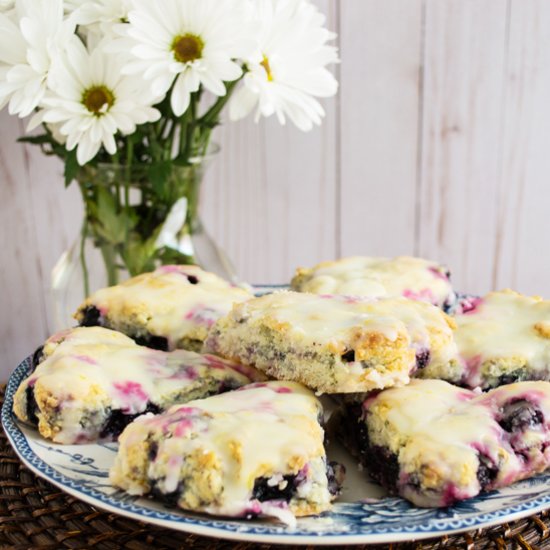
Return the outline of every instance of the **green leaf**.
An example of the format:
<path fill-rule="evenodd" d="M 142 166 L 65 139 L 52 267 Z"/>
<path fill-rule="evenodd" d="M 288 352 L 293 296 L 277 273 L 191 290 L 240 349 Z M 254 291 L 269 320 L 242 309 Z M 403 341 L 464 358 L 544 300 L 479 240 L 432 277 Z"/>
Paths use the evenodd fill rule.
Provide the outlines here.
<path fill-rule="evenodd" d="M 120 244 L 125 242 L 128 232 L 134 228 L 138 221 L 138 216 L 132 208 L 126 209 L 120 209 L 116 199 L 111 193 L 107 187 L 98 186 L 96 191 L 97 203 L 88 200 L 88 206 L 94 219 L 93 228 L 96 234 L 112 244 Z"/>
<path fill-rule="evenodd" d="M 165 197 L 167 190 L 167 183 L 171 173 L 173 163 L 170 161 L 157 161 L 148 167 L 148 174 L 154 193 L 160 197 Z"/>
<path fill-rule="evenodd" d="M 126 266 L 131 275 L 134 276 L 147 271 L 153 271 L 155 267 L 154 263 L 156 250 L 155 245 L 158 232 L 156 232 L 149 238 L 144 240 L 136 232 L 132 232 L 124 250 L 122 256 Z"/>
<path fill-rule="evenodd" d="M 52 138 L 47 134 L 43 134 L 39 135 L 18 137 L 17 142 L 24 143 L 28 143 L 37 145 L 48 144 L 52 144 Z"/>
<path fill-rule="evenodd" d="M 195 264 L 196 262 L 193 257 L 182 253 L 172 248 L 167 247 L 163 247 L 157 251 L 157 256 L 163 265 L 173 264 L 186 265 Z"/>
<path fill-rule="evenodd" d="M 65 158 L 64 170 L 65 186 L 67 188 L 70 184 L 76 177 L 80 169 L 77 159 L 76 152 L 76 148 L 71 151 L 67 151 Z"/>

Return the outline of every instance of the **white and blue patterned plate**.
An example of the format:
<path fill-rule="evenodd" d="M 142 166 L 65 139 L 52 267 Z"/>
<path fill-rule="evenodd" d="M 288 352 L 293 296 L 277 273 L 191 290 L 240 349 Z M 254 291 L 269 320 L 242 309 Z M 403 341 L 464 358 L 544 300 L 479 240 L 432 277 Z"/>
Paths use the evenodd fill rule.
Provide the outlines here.
<path fill-rule="evenodd" d="M 68 493 L 98 508 L 152 524 L 205 536 L 263 543 L 314 544 L 321 545 L 383 543 L 435 537 L 489 526 L 518 519 L 550 507 L 550 474 L 546 474 L 444 509 L 422 509 L 414 507 L 402 499 L 386 497 L 380 489 L 369 482 L 364 472 L 360 472 L 357 467 L 341 448 L 329 449 L 330 458 L 344 463 L 347 467 L 347 478 L 343 494 L 332 511 L 315 518 L 300 519 L 293 529 L 269 520 L 227 520 L 169 509 L 152 501 L 129 496 L 111 486 L 108 480 L 108 471 L 116 452 L 117 444 L 65 445 L 53 444 L 41 438 L 36 431 L 22 425 L 15 420 L 12 413 L 13 396 L 22 379 L 26 377 L 30 364 L 30 357 L 20 365 L 12 375 L 7 387 L 2 414 L 2 423 L 12 445 L 24 464 L 34 472 Z"/>

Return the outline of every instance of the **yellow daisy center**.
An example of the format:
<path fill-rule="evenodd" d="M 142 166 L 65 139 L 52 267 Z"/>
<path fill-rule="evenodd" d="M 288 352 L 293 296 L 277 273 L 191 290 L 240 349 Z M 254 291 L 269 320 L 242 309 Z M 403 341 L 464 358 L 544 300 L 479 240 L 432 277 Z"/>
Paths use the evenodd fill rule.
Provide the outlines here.
<path fill-rule="evenodd" d="M 260 64 L 265 70 L 267 74 L 267 78 L 269 82 L 273 81 L 273 74 L 272 74 L 268 58 L 264 54 L 262 62 Z"/>
<path fill-rule="evenodd" d="M 97 116 L 99 116 L 107 112 L 114 103 L 115 99 L 114 95 L 111 90 L 104 86 L 94 86 L 87 89 L 83 94 L 82 99 L 82 103 L 88 110 L 90 112 Z"/>
<path fill-rule="evenodd" d="M 176 36 L 172 43 L 171 50 L 173 51 L 174 57 L 178 62 L 185 63 L 193 61 L 202 57 L 202 52 L 204 47 L 204 43 L 200 37 L 189 33 L 188 34 Z"/>

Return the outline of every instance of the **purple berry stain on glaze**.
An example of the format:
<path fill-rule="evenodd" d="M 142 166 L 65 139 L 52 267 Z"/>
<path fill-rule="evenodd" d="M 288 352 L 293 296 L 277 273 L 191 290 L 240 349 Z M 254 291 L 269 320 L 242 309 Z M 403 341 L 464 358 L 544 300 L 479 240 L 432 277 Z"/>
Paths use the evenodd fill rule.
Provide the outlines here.
<path fill-rule="evenodd" d="M 58 332 L 53 335 L 49 338 L 47 342 L 50 343 L 59 343 L 61 342 L 71 335 L 73 329 L 65 329 L 63 330 Z"/>
<path fill-rule="evenodd" d="M 448 271 L 445 271 L 439 268 L 433 267 L 429 267 L 428 270 L 430 272 L 437 278 L 442 280 L 447 281 L 450 279 L 450 275 Z"/>
<path fill-rule="evenodd" d="M 188 312 L 185 316 L 185 320 L 190 321 L 205 326 L 209 328 L 214 325 L 214 324 L 220 316 L 220 312 L 212 308 L 200 305 Z"/>
<path fill-rule="evenodd" d="M 184 415 L 190 415 L 200 413 L 202 412 L 202 410 L 198 408 L 194 407 L 181 406 L 174 412 L 176 413 Z"/>
<path fill-rule="evenodd" d="M 188 365 L 181 365 L 177 372 L 170 376 L 170 379 L 181 380 L 188 380 L 193 381 L 199 378 L 199 373 L 195 367 Z"/>
<path fill-rule="evenodd" d="M 465 371 L 463 377 L 464 381 L 468 383 L 469 386 L 473 387 L 478 385 L 476 382 L 479 378 L 482 362 L 483 361 L 482 356 L 479 354 L 469 358 L 464 358 L 465 364 Z"/>
<path fill-rule="evenodd" d="M 250 384 L 239 388 L 235 391 L 244 391 L 259 388 L 265 388 L 269 386 L 264 382 L 258 382 L 256 383 Z"/>
<path fill-rule="evenodd" d="M 84 362 L 91 365 L 96 365 L 98 364 L 96 360 L 91 357 L 87 355 L 74 355 L 73 357 L 78 360 L 82 362 Z"/>
<path fill-rule="evenodd" d="M 443 507 L 450 506 L 459 501 L 467 499 L 475 496 L 475 494 L 471 494 L 464 490 L 460 490 L 455 484 L 449 482 L 446 486 L 443 492 L 441 502 Z"/>
<path fill-rule="evenodd" d="M 477 297 L 470 297 L 472 298 L 465 299 L 462 303 L 462 314 L 465 315 L 476 313 L 476 311 L 479 307 L 484 302 L 483 298 Z"/>
<path fill-rule="evenodd" d="M 205 355 L 204 357 L 207 363 L 210 368 L 223 370 L 227 369 L 227 365 L 224 362 L 224 361 L 217 357 L 210 355 Z"/>
<path fill-rule="evenodd" d="M 144 359 L 148 367 L 159 369 L 159 372 L 163 371 L 166 367 L 168 358 L 173 356 L 162 350 L 150 349 L 148 355 Z"/>
<path fill-rule="evenodd" d="M 184 418 L 179 422 L 174 430 L 174 437 L 185 437 L 191 430 L 193 426 L 193 421 L 189 418 Z"/>
<path fill-rule="evenodd" d="M 367 413 L 369 408 L 372 406 L 378 395 L 382 390 L 373 390 L 369 395 L 364 401 L 362 404 L 363 414 L 363 416 Z"/>
<path fill-rule="evenodd" d="M 115 382 L 113 385 L 116 391 L 118 397 L 122 403 L 121 410 L 126 414 L 134 414 L 143 410 L 149 399 L 148 395 L 142 388 L 141 384 L 131 381 L 126 381 L 124 382 Z"/>
<path fill-rule="evenodd" d="M 166 274 L 172 273 L 185 274 L 185 272 L 182 266 L 176 265 L 166 265 L 159 267 L 156 271 L 159 273 L 168 273 Z"/>
<path fill-rule="evenodd" d="M 474 392 L 466 390 L 463 390 L 463 391 L 456 394 L 456 399 L 462 402 L 466 402 L 471 400 L 477 396 Z"/>
<path fill-rule="evenodd" d="M 432 303 L 437 303 L 437 301 L 430 289 L 422 289 L 419 291 L 414 291 L 410 289 L 405 289 L 401 295 L 406 298 L 417 301 L 426 301 Z"/>
<path fill-rule="evenodd" d="M 204 359 L 206 360 L 209 367 L 212 368 L 224 370 L 233 370 L 249 379 L 253 381 L 259 378 L 260 380 L 265 379 L 265 376 L 259 371 L 252 367 L 238 363 L 233 362 L 226 360 L 224 361 L 217 357 L 210 355 L 203 355 Z"/>
<path fill-rule="evenodd" d="M 243 513 L 243 516 L 248 519 L 248 518 L 252 518 L 258 516 L 262 513 L 262 507 L 259 501 L 258 500 L 254 500 L 249 503 L 249 504 L 245 509 Z"/>

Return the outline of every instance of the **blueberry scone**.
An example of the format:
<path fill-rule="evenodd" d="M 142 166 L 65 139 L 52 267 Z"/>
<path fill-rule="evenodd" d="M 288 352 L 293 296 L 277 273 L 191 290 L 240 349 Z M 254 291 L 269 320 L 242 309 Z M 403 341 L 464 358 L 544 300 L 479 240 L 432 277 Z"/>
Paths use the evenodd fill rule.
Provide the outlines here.
<path fill-rule="evenodd" d="M 400 298 L 372 298 L 320 295 L 283 291 L 253 299 L 234 306 L 231 312 L 214 325 L 205 343 L 205 350 L 255 367 L 276 379 L 297 381 L 321 393 L 363 392 L 407 383 L 412 372 L 427 365 L 447 363 L 456 353 L 453 338 L 453 321 L 437 307 L 427 303 Z"/>
<path fill-rule="evenodd" d="M 319 422 L 322 412 L 321 405 L 312 393 L 301 385 L 289 382 L 269 382 L 249 385 L 235 391 L 173 407 L 163 414 L 142 416 L 124 430 L 120 438 L 119 450 L 110 473 L 110 482 L 134 495 L 148 495 L 167 503 L 188 510 L 235 517 L 271 516 L 288 523 L 294 523 L 294 517 L 315 514 L 328 510 L 339 489 L 342 470 L 327 463 L 323 441 L 325 433 Z"/>
<path fill-rule="evenodd" d="M 422 507 L 443 507 L 474 496 L 481 492 L 501 488 L 541 472 L 550 466 L 550 382 L 521 382 L 501 387 L 486 393 L 478 393 L 457 387 L 441 380 L 413 380 L 408 386 L 385 390 L 367 400 L 361 405 L 349 406 L 340 428 L 344 441 L 353 450 L 372 477 L 393 494 L 397 494 Z"/>
<path fill-rule="evenodd" d="M 311 268 L 298 268 L 291 282 L 291 288 L 296 291 L 324 294 L 360 295 L 377 297 L 382 296 L 402 296 L 412 299 L 426 301 L 443 308 L 451 306 L 455 297 L 450 281 L 450 274 L 447 268 L 435 262 L 414 257 L 402 256 L 393 258 L 371 257 L 361 257 L 357 256 L 321 263 Z"/>
<path fill-rule="evenodd" d="M 424 378 L 440 378 L 470 388 L 479 387 L 486 389 L 517 381 L 534 380 L 550 380 L 550 302 L 537 297 L 528 297 L 510 290 L 498 292 L 493 292 L 481 298 L 471 298 L 462 304 L 462 312 L 454 316 L 457 326 L 455 337 L 458 353 L 457 359 L 445 365 L 428 365 L 417 374 Z"/>
<path fill-rule="evenodd" d="M 158 412 L 172 405 L 236 388 L 265 378 L 262 374 L 250 368 L 215 357 L 182 350 L 164 352 L 140 346 L 123 334 L 100 327 L 78 327 L 51 337 L 35 356 L 37 364 L 33 372 L 19 386 L 14 398 L 14 413 L 23 421 L 37 426 L 41 435 L 56 442 L 67 444 L 88 442 L 100 439 L 111 439 L 117 436 L 127 424 L 144 412 Z"/>
<path fill-rule="evenodd" d="M 133 338 L 139 343 L 161 350 L 169 350 L 180 348 L 199 351 L 211 325 L 230 310 L 233 303 L 240 302 L 250 299 L 252 294 L 225 281 L 214 274 L 204 271 L 196 266 L 163 266 L 152 272 L 134 277 L 118 285 L 99 290 L 85 300 L 74 316 L 82 326 L 101 326 L 122 332 Z"/>

